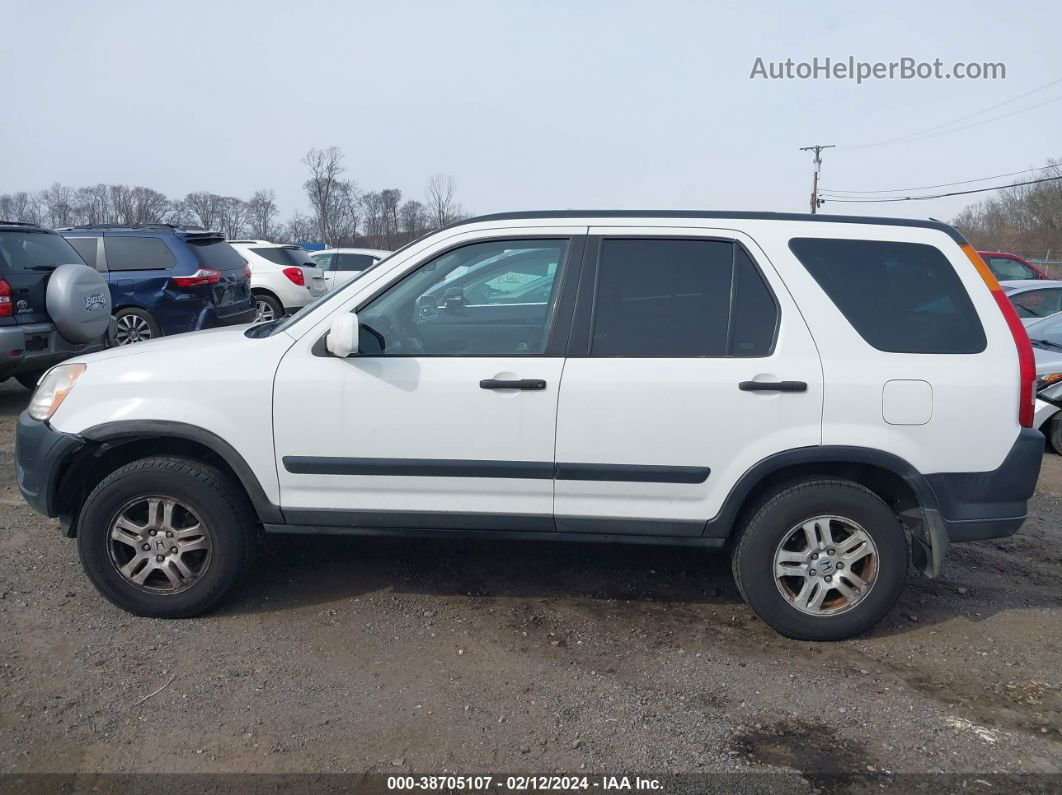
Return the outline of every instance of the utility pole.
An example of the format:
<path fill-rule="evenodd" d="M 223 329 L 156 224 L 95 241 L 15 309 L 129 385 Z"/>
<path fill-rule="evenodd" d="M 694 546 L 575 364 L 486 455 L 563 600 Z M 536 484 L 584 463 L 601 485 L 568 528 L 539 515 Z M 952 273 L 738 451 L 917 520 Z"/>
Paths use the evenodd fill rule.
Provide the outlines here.
<path fill-rule="evenodd" d="M 811 214 L 815 214 L 822 202 L 818 196 L 818 183 L 822 160 L 821 155 L 822 150 L 830 148 L 835 148 L 835 145 L 812 145 L 814 146 L 801 147 L 800 151 L 812 151 L 814 154 L 814 166 L 812 191 L 810 199 Z"/>

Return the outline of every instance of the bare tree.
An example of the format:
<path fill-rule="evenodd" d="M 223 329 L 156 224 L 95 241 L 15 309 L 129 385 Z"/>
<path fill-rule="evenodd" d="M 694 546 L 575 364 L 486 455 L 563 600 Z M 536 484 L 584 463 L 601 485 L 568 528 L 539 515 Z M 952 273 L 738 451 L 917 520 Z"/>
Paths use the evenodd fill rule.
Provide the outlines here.
<path fill-rule="evenodd" d="M 335 217 L 341 210 L 337 205 L 337 186 L 345 169 L 342 163 L 344 155 L 336 145 L 325 149 L 311 149 L 301 161 L 309 170 L 311 177 L 303 184 L 317 220 L 318 228 L 322 242 L 329 243 L 334 242 L 332 236 L 335 232 Z"/>
<path fill-rule="evenodd" d="M 426 192 L 426 202 L 430 224 L 436 229 L 443 227 L 459 218 L 462 210 L 455 200 L 456 186 L 454 178 L 449 175 L 438 173 L 431 177 L 428 182 Z"/>
<path fill-rule="evenodd" d="M 281 239 L 291 243 L 303 242 L 313 238 L 318 230 L 316 219 L 308 217 L 297 211 L 296 211 L 284 226 L 282 232 L 277 236 Z"/>
<path fill-rule="evenodd" d="M 373 191 L 362 195 L 360 203 L 362 208 L 364 234 L 368 244 L 374 247 L 381 247 L 385 245 L 386 233 L 386 207 L 381 193 Z"/>
<path fill-rule="evenodd" d="M 207 229 L 212 229 L 218 224 L 221 212 L 221 205 L 222 197 L 207 191 L 199 191 L 187 194 L 182 202 L 182 213 L 186 222 Z"/>
<path fill-rule="evenodd" d="M 427 211 L 424 205 L 416 200 L 406 200 L 399 209 L 400 228 L 402 237 L 401 243 L 405 243 L 418 238 L 426 232 L 428 227 Z"/>
<path fill-rule="evenodd" d="M 247 224 L 251 236 L 256 239 L 272 240 L 277 236 L 278 230 L 275 221 L 278 214 L 274 191 L 263 189 L 255 192 L 247 203 Z"/>
<path fill-rule="evenodd" d="M 76 192 L 74 200 L 78 222 L 84 224 L 101 224 L 109 222 L 111 219 L 109 189 L 104 183 L 80 188 Z"/>
<path fill-rule="evenodd" d="M 74 189 L 56 182 L 42 193 L 43 202 L 46 208 L 49 225 L 55 227 L 64 227 L 69 226 L 74 222 L 75 214 Z"/>
<path fill-rule="evenodd" d="M 231 239 L 237 239 L 243 236 L 247 217 L 247 206 L 244 201 L 236 197 L 218 197 L 218 213 L 216 230 L 221 232 Z"/>

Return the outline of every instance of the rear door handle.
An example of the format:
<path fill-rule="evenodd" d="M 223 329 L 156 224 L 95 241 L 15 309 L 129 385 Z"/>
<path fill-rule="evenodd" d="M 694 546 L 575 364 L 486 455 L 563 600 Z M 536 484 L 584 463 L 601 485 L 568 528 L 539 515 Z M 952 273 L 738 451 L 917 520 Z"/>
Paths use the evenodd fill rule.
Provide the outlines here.
<path fill-rule="evenodd" d="M 744 381 L 739 384 L 739 389 L 743 391 L 756 392 L 760 391 L 795 392 L 806 392 L 808 387 L 807 383 L 802 381 L 780 381 L 772 382 Z"/>
<path fill-rule="evenodd" d="M 546 387 L 546 381 L 541 379 L 526 379 L 512 380 L 484 379 L 479 382 L 480 387 L 484 389 L 512 389 L 534 391 L 544 390 Z"/>

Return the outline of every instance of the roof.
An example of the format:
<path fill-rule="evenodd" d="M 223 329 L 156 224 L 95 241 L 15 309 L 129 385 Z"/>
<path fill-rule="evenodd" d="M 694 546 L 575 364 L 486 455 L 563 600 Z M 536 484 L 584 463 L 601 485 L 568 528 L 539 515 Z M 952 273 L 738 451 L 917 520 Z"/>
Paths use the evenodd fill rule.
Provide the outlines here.
<path fill-rule="evenodd" d="M 1006 293 L 1011 293 L 1022 292 L 1034 289 L 1055 289 L 1062 288 L 1062 280 L 1027 279 L 1023 280 L 1004 280 L 999 283 Z"/>
<path fill-rule="evenodd" d="M 679 219 L 685 218 L 788 221 L 859 224 L 926 228 L 943 232 L 960 244 L 966 244 L 966 240 L 953 226 L 933 219 L 896 218 L 750 211 L 662 210 L 550 210 L 544 211 L 510 212 L 485 215 L 461 220 L 449 226 L 454 227 L 473 223 L 518 220 L 597 218 L 656 218 Z"/>

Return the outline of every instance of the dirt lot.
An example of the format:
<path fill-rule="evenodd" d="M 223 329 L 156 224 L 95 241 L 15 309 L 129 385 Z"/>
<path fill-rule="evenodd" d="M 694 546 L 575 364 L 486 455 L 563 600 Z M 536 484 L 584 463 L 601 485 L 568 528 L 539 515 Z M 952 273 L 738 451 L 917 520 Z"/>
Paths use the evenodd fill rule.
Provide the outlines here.
<path fill-rule="evenodd" d="M 722 555 L 660 548 L 342 539 L 275 540 L 248 583 L 219 612 L 196 620 L 166 621 L 132 618 L 99 598 L 80 572 L 75 545 L 22 502 L 13 479 L 14 420 L 29 394 L 9 381 L 0 392 L 0 772 L 241 771 L 276 772 L 687 772 L 796 771 L 809 780 L 839 772 L 883 781 L 907 772 L 1061 772 L 1062 764 L 1062 458 L 1048 454 L 1029 522 L 1014 539 L 957 546 L 940 580 L 912 579 L 896 609 L 868 636 L 835 645 L 791 642 L 771 632 L 742 604 Z"/>

